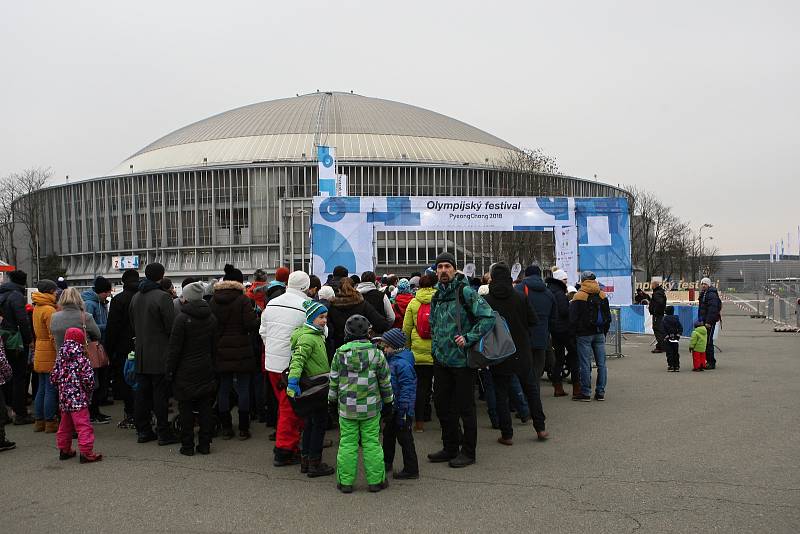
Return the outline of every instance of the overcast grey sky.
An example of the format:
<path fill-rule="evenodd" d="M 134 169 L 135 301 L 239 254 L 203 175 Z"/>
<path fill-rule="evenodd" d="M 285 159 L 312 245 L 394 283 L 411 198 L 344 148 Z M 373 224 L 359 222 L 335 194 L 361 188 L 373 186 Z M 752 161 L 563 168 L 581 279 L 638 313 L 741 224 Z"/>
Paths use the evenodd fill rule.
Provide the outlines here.
<path fill-rule="evenodd" d="M 521 147 L 539 147 L 558 158 L 563 173 L 618 184 L 636 184 L 658 191 L 680 216 L 698 225 L 710 222 L 715 243 L 725 253 L 767 253 L 770 242 L 792 233 L 792 253 L 797 250 L 800 126 L 800 1 L 715 1 L 427 2 L 373 2 L 155 1 L 119 2 L 58 1 L 6 2 L 0 12 L 0 148 L 0 176 L 32 166 L 51 166 L 59 182 L 100 176 L 154 139 L 197 120 L 245 104 L 319 90 L 342 90 L 409 103 L 458 118 Z"/>

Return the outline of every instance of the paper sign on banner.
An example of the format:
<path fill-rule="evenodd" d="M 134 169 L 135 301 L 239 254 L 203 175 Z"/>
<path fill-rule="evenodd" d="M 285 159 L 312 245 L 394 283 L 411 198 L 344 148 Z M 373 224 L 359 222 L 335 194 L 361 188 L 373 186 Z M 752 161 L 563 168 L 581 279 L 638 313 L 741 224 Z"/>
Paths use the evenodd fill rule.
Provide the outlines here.
<path fill-rule="evenodd" d="M 587 224 L 588 246 L 610 246 L 612 243 L 609 228 L 609 221 L 607 216 L 586 216 Z"/>
<path fill-rule="evenodd" d="M 573 226 L 555 227 L 556 265 L 561 269 L 567 273 L 569 285 L 574 285 L 578 278 L 577 236 L 577 229 Z"/>
<path fill-rule="evenodd" d="M 512 266 L 511 273 L 511 277 L 513 281 L 516 281 L 522 271 L 522 265 L 518 262 Z"/>

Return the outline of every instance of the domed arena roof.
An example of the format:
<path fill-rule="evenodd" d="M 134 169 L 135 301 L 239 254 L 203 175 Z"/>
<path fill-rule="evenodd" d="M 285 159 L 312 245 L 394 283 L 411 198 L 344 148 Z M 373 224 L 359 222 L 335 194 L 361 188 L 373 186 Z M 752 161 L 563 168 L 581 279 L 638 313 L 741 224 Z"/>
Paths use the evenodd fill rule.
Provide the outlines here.
<path fill-rule="evenodd" d="M 194 123 L 164 136 L 127 159 L 112 171 L 112 175 L 131 173 L 131 164 L 135 173 L 211 165 L 240 164 L 260 162 L 316 160 L 315 145 L 334 146 L 339 161 L 408 161 L 483 165 L 487 162 L 502 160 L 508 150 L 516 150 L 509 143 L 458 120 L 421 108 L 406 104 L 348 93 L 318 92 L 301 96 L 258 103 L 231 110 Z"/>

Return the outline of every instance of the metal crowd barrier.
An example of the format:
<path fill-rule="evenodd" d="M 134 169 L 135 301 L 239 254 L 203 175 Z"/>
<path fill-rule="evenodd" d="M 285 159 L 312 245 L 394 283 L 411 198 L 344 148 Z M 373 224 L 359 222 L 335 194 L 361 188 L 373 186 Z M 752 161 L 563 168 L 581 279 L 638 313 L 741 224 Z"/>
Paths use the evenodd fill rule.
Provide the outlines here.
<path fill-rule="evenodd" d="M 607 358 L 619 358 L 624 357 L 622 350 L 623 335 L 621 325 L 621 312 L 620 308 L 611 308 L 611 325 L 607 336 L 606 337 L 606 354 Z"/>

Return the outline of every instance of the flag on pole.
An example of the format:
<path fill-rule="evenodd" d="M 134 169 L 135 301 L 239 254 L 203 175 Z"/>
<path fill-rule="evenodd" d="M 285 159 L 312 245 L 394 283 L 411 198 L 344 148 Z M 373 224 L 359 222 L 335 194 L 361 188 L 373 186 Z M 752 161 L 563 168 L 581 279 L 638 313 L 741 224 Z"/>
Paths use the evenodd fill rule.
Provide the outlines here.
<path fill-rule="evenodd" d="M 771 243 L 770 245 L 770 253 L 769 258 L 770 263 L 774 263 L 773 249 L 773 245 Z"/>

